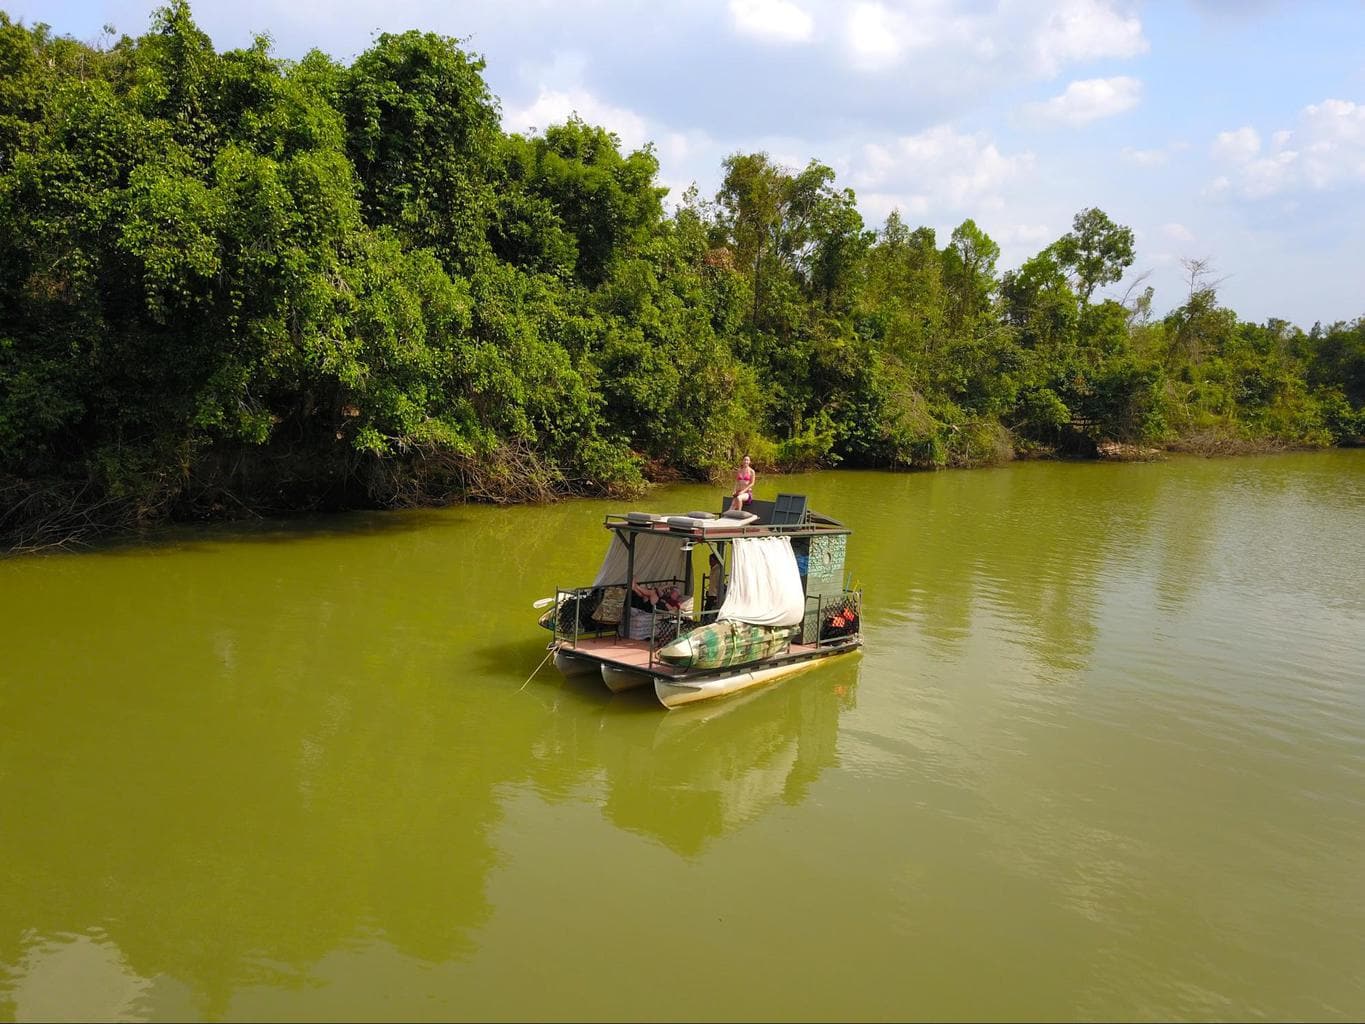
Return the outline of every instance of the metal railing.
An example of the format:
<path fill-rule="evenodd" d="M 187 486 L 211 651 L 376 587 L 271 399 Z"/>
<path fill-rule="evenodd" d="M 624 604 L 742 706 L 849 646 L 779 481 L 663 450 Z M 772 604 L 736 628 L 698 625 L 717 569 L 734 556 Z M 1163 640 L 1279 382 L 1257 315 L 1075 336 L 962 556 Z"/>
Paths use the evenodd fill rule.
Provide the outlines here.
<path fill-rule="evenodd" d="M 661 523 L 638 523 L 627 519 L 625 515 L 617 513 L 607 513 L 604 518 L 603 525 L 613 529 L 625 528 L 642 533 L 670 533 L 678 537 L 704 541 L 711 537 L 721 540 L 733 540 L 738 537 L 779 535 L 783 534 L 804 535 L 851 534 L 851 528 L 815 521 L 793 524 L 737 523 L 733 525 L 716 526 L 706 530 L 674 527 Z M 728 523 L 723 519 L 707 521 L 715 523 Z"/>
<path fill-rule="evenodd" d="M 651 670 L 656 664 L 656 654 L 658 650 L 671 644 L 679 637 L 685 635 L 701 625 L 701 621 L 685 614 L 681 608 L 667 611 L 654 610 L 651 614 L 651 632 L 648 644 L 648 666 Z M 670 623 L 673 628 L 661 637 L 660 628 L 663 623 Z M 710 614 L 714 620 L 714 612 L 701 614 Z"/>
<path fill-rule="evenodd" d="M 803 622 L 803 643 L 818 648 L 846 644 L 861 637 L 862 589 L 844 589 L 837 596 L 816 594 L 806 596 L 807 619 L 811 603 L 815 603 L 815 637 L 806 638 Z"/>
<path fill-rule="evenodd" d="M 598 591 L 602 588 L 578 588 L 568 589 L 558 588 L 556 592 L 555 606 L 554 638 L 559 641 L 569 641 L 572 646 L 576 646 L 580 637 L 587 635 L 600 635 L 610 627 L 605 627 L 599 630 L 583 630 L 584 610 L 588 612 L 588 621 L 592 621 L 591 614 L 601 602 L 603 595 Z M 572 629 L 566 628 L 567 623 L 571 623 Z"/>
<path fill-rule="evenodd" d="M 597 587 L 556 588 L 554 639 L 576 646 L 580 638 L 587 636 L 598 637 L 620 631 L 625 608 L 630 603 L 631 591 L 625 583 Z M 619 588 L 623 591 L 621 614 L 615 621 L 606 622 L 593 618 L 593 613 L 600 605 L 609 591 Z M 681 587 L 683 582 L 675 577 L 646 581 L 644 585 L 658 589 L 666 586 Z M 670 617 L 674 612 L 649 612 L 632 607 L 631 617 L 651 615 Z M 657 628 L 652 624 L 650 641 L 651 659 Z M 584 623 L 593 623 L 590 628 Z M 681 618 L 681 608 L 677 613 Z"/>
<path fill-rule="evenodd" d="M 556 592 L 555 639 L 575 647 L 583 637 L 619 634 L 625 606 L 630 600 L 630 591 L 624 584 L 605 587 L 558 588 Z M 813 594 L 806 597 L 802 631 L 798 643 L 817 648 L 846 645 L 861 638 L 862 589 L 844 589 L 836 595 Z M 631 608 L 631 619 L 648 616 L 650 627 L 646 641 L 649 669 L 655 667 L 657 650 L 696 628 L 716 621 L 719 607 L 686 614 L 682 608 L 650 611 Z M 621 617 L 613 622 L 603 622 L 592 617 L 592 612 L 600 606 L 608 591 L 617 587 L 624 589 Z M 681 585 L 677 577 L 647 582 L 652 587 Z M 807 636 L 806 624 L 814 605 L 814 636 Z M 666 622 L 672 629 L 661 629 Z"/>

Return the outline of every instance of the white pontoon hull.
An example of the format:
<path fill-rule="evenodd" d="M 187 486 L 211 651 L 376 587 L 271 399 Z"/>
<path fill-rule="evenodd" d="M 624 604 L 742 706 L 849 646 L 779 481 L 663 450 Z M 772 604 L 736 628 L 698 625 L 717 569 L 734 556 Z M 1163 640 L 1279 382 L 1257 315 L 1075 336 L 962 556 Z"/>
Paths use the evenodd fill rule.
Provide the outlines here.
<path fill-rule="evenodd" d="M 663 705 L 670 708 L 743 691 L 816 666 L 826 659 L 820 658 L 767 666 L 751 666 L 726 675 L 704 679 L 683 681 L 658 677 L 654 679 L 655 694 Z"/>
<path fill-rule="evenodd" d="M 602 662 L 600 670 L 603 681 L 611 691 L 615 693 L 644 686 L 651 682 L 653 676 L 647 673 L 635 670 L 620 668 Z"/>
<path fill-rule="evenodd" d="M 599 669 L 599 662 L 574 655 L 560 649 L 555 651 L 553 660 L 555 668 L 563 675 L 567 677 L 596 673 Z"/>
<path fill-rule="evenodd" d="M 588 651 L 577 651 L 561 648 L 554 653 L 555 667 L 566 676 L 577 676 L 597 673 L 611 692 L 616 693 L 653 684 L 657 698 L 666 707 L 670 708 L 744 691 L 796 673 L 832 658 L 853 652 L 862 646 L 855 640 L 793 658 L 755 663 L 726 670 L 707 672 L 678 672 L 665 665 L 648 667 L 607 660 Z"/>
<path fill-rule="evenodd" d="M 610 691 L 617 692 L 644 686 L 652 681 L 653 675 L 625 668 L 620 668 L 594 659 L 586 658 L 563 649 L 555 650 L 553 661 L 556 669 L 565 677 L 575 677 L 598 674 Z"/>

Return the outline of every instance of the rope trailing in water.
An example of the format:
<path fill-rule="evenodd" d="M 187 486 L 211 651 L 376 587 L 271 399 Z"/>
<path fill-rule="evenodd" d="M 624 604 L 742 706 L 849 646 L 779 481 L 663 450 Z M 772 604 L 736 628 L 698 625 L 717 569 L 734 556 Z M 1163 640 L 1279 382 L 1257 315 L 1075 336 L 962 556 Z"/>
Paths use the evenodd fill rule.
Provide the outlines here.
<path fill-rule="evenodd" d="M 545 657 L 527 679 L 516 692 L 521 693 L 543 666 L 548 662 L 555 652 L 553 649 L 549 649 Z"/>

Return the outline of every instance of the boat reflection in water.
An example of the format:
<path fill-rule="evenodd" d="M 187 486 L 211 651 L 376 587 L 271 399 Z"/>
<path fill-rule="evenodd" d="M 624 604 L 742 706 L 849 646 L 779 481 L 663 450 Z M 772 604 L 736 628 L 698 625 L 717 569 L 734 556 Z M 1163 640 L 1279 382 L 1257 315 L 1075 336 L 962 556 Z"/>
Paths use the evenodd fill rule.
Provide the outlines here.
<path fill-rule="evenodd" d="M 831 659 L 777 687 L 760 688 L 720 701 L 709 701 L 657 716 L 647 692 L 637 691 L 600 698 L 601 686 L 571 677 L 560 682 L 560 692 L 573 701 L 603 700 L 598 726 L 585 728 L 582 715 L 552 715 L 546 720 L 563 724 L 565 732 L 541 746 L 537 755 L 559 765 L 567 758 L 605 775 L 604 813 L 618 827 L 656 839 L 685 858 L 700 854 L 711 841 L 741 829 L 779 806 L 800 804 L 822 771 L 837 764 L 839 716 L 855 707 L 861 657 Z"/>

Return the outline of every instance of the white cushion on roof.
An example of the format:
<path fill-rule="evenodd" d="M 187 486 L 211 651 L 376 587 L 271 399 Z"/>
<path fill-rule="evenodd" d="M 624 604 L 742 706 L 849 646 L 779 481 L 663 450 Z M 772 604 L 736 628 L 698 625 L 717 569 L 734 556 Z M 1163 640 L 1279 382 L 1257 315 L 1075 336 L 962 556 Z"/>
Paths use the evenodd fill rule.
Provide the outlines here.
<path fill-rule="evenodd" d="M 672 516 L 667 518 L 668 525 L 673 528 L 691 531 L 695 530 L 703 533 L 730 530 L 756 521 L 758 517 L 753 514 L 744 514 L 742 518 L 729 517 L 705 519 L 700 519 L 689 516 Z"/>
<path fill-rule="evenodd" d="M 729 510 L 716 521 L 712 526 L 729 528 L 746 525 L 754 522 L 759 518 L 757 514 L 738 510 Z"/>

